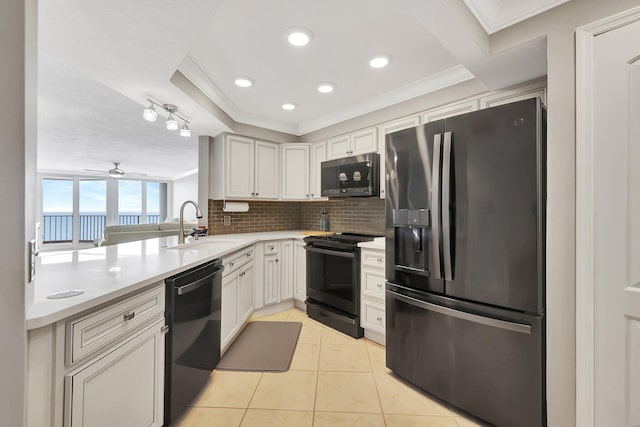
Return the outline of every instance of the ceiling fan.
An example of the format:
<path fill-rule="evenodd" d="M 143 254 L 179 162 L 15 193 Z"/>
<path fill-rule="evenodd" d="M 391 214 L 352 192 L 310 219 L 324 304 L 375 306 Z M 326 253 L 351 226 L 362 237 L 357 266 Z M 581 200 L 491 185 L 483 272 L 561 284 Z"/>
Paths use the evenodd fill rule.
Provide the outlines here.
<path fill-rule="evenodd" d="M 124 176 L 125 175 L 125 171 L 119 168 L 120 162 L 112 162 L 114 166 L 114 168 L 107 170 L 84 169 L 85 171 L 96 172 L 106 173 L 110 176 L 114 178 L 120 178 Z M 141 173 L 127 173 L 127 175 L 142 176 L 147 176 L 147 174 Z"/>

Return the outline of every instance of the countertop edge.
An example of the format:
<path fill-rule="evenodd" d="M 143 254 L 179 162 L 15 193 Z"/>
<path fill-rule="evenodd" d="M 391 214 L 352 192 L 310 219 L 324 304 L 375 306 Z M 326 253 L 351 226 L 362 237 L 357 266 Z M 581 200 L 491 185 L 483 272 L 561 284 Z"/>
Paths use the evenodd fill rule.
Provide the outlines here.
<path fill-rule="evenodd" d="M 298 231 L 275 231 L 277 232 L 251 233 L 224 234 L 209 236 L 207 237 L 223 237 L 246 238 L 246 240 L 212 255 L 206 256 L 184 265 L 159 272 L 142 280 L 104 294 L 81 300 L 81 296 L 72 298 L 80 298 L 77 304 L 65 307 L 53 312 L 48 312 L 43 314 L 33 313 L 41 303 L 34 303 L 27 309 L 26 324 L 27 331 L 44 327 L 79 314 L 142 289 L 158 284 L 167 278 L 208 261 L 218 258 L 222 258 L 228 255 L 260 242 L 265 241 L 297 239 L 301 240 L 307 235 L 303 235 Z M 47 302 L 56 303 L 55 299 Z"/>

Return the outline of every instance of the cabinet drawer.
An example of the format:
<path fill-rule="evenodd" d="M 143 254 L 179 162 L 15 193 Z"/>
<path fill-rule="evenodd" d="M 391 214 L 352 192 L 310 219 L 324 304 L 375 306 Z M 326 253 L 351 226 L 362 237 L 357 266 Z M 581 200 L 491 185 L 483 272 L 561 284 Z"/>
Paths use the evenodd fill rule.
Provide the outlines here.
<path fill-rule="evenodd" d="M 376 269 L 371 269 L 363 268 L 361 272 L 362 282 L 362 290 L 365 295 L 384 301 L 385 295 L 385 280 L 384 273 Z"/>
<path fill-rule="evenodd" d="M 67 322 L 66 327 L 67 350 L 66 359 L 67 364 L 72 364 L 83 358 L 104 346 L 118 339 L 134 330 L 148 321 L 164 313 L 165 303 L 165 288 L 164 284 L 151 290 L 147 291 L 101 310 L 80 318 Z"/>
<path fill-rule="evenodd" d="M 230 274 L 236 271 L 245 264 L 255 258 L 255 246 L 251 246 L 253 247 L 246 248 L 227 257 L 223 259 L 223 278 Z"/>
<path fill-rule="evenodd" d="M 265 255 L 272 254 L 277 254 L 278 250 L 278 247 L 277 242 L 268 242 L 264 244 L 264 253 Z"/>
<path fill-rule="evenodd" d="M 383 251 L 373 250 L 362 250 L 361 255 L 361 261 L 363 265 L 375 266 L 384 269 L 385 263 L 385 256 Z"/>
<path fill-rule="evenodd" d="M 385 308 L 383 304 L 365 300 L 362 301 L 362 320 L 361 325 L 364 329 L 368 329 L 377 332 L 381 334 L 385 334 Z"/>

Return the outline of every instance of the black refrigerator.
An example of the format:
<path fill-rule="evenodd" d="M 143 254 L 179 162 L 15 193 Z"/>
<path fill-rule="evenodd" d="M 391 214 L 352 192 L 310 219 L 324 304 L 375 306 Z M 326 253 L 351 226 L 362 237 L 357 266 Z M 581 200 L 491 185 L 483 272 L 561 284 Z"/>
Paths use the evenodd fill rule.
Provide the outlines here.
<path fill-rule="evenodd" d="M 539 99 L 530 99 L 440 120 L 389 134 L 386 138 L 386 342 L 387 365 L 394 373 L 439 398 L 477 417 L 497 426 L 546 426 L 545 367 L 545 240 L 546 184 L 545 111 Z"/>

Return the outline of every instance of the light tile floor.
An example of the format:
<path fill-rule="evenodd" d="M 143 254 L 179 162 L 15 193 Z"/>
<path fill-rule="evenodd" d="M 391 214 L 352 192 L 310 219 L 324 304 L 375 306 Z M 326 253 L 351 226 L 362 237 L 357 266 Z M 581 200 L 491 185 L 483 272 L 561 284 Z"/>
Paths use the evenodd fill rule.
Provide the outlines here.
<path fill-rule="evenodd" d="M 303 311 L 292 309 L 260 318 L 261 321 L 300 321 L 303 325 L 289 372 L 279 373 L 213 371 L 208 385 L 191 405 L 178 425 L 184 427 L 381 427 L 475 427 L 484 425 L 470 417 L 399 379 L 385 367 L 385 348 L 367 339 L 355 340 L 308 318 Z"/>

